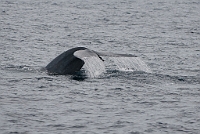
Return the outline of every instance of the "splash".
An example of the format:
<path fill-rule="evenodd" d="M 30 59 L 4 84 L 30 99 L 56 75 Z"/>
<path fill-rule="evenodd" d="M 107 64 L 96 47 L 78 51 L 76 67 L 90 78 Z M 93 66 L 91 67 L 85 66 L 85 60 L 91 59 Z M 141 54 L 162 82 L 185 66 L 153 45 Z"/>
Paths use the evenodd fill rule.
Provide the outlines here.
<path fill-rule="evenodd" d="M 110 60 L 112 60 L 117 68 L 118 69 L 121 71 L 143 71 L 148 73 L 152 73 L 151 72 L 150 68 L 146 65 L 144 61 L 143 61 L 138 57 L 110 57 Z"/>
<path fill-rule="evenodd" d="M 84 57 L 83 59 L 85 63 L 83 67 L 85 71 L 88 76 L 93 78 L 98 77 L 102 74 L 106 72 L 106 70 L 112 70 L 114 69 L 122 71 L 143 71 L 148 73 L 152 73 L 151 72 L 150 68 L 146 65 L 144 61 L 143 61 L 138 57 L 107 57 L 107 60 L 103 61 L 98 57 L 94 56 L 90 57 Z"/>
<path fill-rule="evenodd" d="M 85 63 L 83 67 L 85 70 L 86 74 L 90 77 L 94 78 L 99 76 L 103 73 L 106 72 L 105 66 L 102 60 L 98 57 L 93 57 L 94 56 L 90 57 L 84 57 L 83 59 Z"/>

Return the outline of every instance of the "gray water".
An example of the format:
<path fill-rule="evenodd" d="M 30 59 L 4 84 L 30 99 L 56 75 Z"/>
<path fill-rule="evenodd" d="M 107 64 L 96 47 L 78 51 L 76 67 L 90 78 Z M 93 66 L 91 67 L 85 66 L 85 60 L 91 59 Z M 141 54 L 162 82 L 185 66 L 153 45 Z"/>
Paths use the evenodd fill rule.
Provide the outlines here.
<path fill-rule="evenodd" d="M 194 0 L 85 0 L 58 0 L 54 1 L 50 0 L 0 0 L 0 7 L 0 123 L 0 134 L 67 134 L 75 133 L 88 134 L 98 134 L 102 133 L 113 134 L 181 134 L 200 134 L 200 0 Z M 148 73 L 136 71 L 122 71 L 110 68 L 104 74 L 97 78 L 89 78 L 80 79 L 73 76 L 68 76 L 48 75 L 43 69 L 51 60 L 64 51 L 77 46 L 83 46 L 96 51 L 121 53 L 137 55 L 150 67 L 152 73 Z"/>

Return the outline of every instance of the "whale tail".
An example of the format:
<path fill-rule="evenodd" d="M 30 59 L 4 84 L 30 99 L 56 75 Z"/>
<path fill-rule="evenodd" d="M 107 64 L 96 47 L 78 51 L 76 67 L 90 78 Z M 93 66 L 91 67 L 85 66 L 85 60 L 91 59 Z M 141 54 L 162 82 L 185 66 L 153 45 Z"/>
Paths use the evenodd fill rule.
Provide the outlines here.
<path fill-rule="evenodd" d="M 46 67 L 47 70 L 49 74 L 64 75 L 69 74 L 73 74 L 81 69 L 84 64 L 84 61 L 78 58 L 73 55 L 74 53 L 75 52 L 79 50 L 83 50 L 87 48 L 81 47 L 76 47 L 78 48 L 73 48 L 69 50 L 64 52 L 51 61 Z"/>
<path fill-rule="evenodd" d="M 51 74 L 65 75 L 68 74 L 74 74 L 79 71 L 83 68 L 85 69 L 87 74 L 91 77 L 95 77 L 98 76 L 104 72 L 106 72 L 105 65 L 105 59 L 109 58 L 109 60 L 113 61 L 113 62 L 118 69 L 124 71 L 140 71 L 151 72 L 147 65 L 138 57 L 134 55 L 128 54 L 120 54 L 112 53 L 98 52 L 82 47 L 76 47 L 64 52 L 58 56 L 53 60 L 46 66 L 47 71 Z"/>

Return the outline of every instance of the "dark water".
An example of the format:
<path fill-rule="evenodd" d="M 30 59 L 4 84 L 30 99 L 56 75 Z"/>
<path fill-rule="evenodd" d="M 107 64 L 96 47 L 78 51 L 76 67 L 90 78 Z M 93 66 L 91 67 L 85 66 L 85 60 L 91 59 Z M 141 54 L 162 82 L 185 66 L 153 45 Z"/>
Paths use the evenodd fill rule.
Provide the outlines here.
<path fill-rule="evenodd" d="M 0 100 L 0 134 L 53 134 L 82 133 L 86 134 L 113 133 L 145 134 L 149 133 L 156 134 L 198 134 L 200 131 L 200 7 L 200 0 L 154 0 L 150 1 L 146 0 L 84 0 L 59 0 L 55 1 L 37 0 L 0 0 Z M 137 72 L 126 72 L 115 70 L 109 70 L 100 77 L 96 78 L 77 79 L 72 76 L 57 76 L 49 75 L 41 69 L 46 66 L 51 60 L 64 51 L 77 46 L 83 46 L 98 51 L 114 52 L 119 53 L 133 54 L 138 56 L 149 65 L 153 73 Z"/>

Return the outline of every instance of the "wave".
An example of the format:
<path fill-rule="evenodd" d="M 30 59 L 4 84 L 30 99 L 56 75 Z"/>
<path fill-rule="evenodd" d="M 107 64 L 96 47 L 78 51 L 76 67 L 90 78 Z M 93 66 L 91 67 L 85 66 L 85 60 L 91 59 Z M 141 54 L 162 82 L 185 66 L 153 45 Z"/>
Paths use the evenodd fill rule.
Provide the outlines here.
<path fill-rule="evenodd" d="M 129 81 L 137 82 L 147 84 L 151 84 L 151 85 L 168 83 L 175 84 L 192 84 L 197 85 L 195 84 L 200 84 L 200 77 L 198 76 L 184 76 L 178 75 L 172 76 L 174 75 L 159 74 L 152 72 L 153 73 L 149 73 L 142 71 L 136 71 L 132 72 L 116 70 L 108 70 L 106 74 L 101 78 L 106 79 L 113 79 L 118 78 L 116 79 L 121 79 Z"/>
<path fill-rule="evenodd" d="M 102 74 L 97 77 L 93 77 L 95 74 L 96 76 L 94 69 L 92 72 L 88 72 L 88 69 L 91 69 L 91 65 L 90 68 L 87 66 L 86 66 L 78 72 L 76 74 L 68 76 L 70 78 L 74 80 L 83 81 L 86 79 L 117 79 L 121 79 L 133 81 L 146 84 L 152 84 L 165 83 L 184 84 L 200 84 L 200 77 L 199 75 L 195 76 L 186 76 L 176 75 L 160 74 L 152 72 L 151 73 L 143 71 L 133 71 L 127 70 L 129 71 L 124 71 L 117 69 L 113 69 L 113 67 L 107 68 L 102 70 L 100 65 L 97 66 L 101 69 L 97 70 Z M 6 70 L 14 72 L 25 73 L 42 73 L 47 74 L 45 67 L 37 66 L 18 65 L 14 65 L 11 64 L 2 66 L 1 67 L 2 70 Z M 45 74 L 44 77 L 46 76 Z"/>

